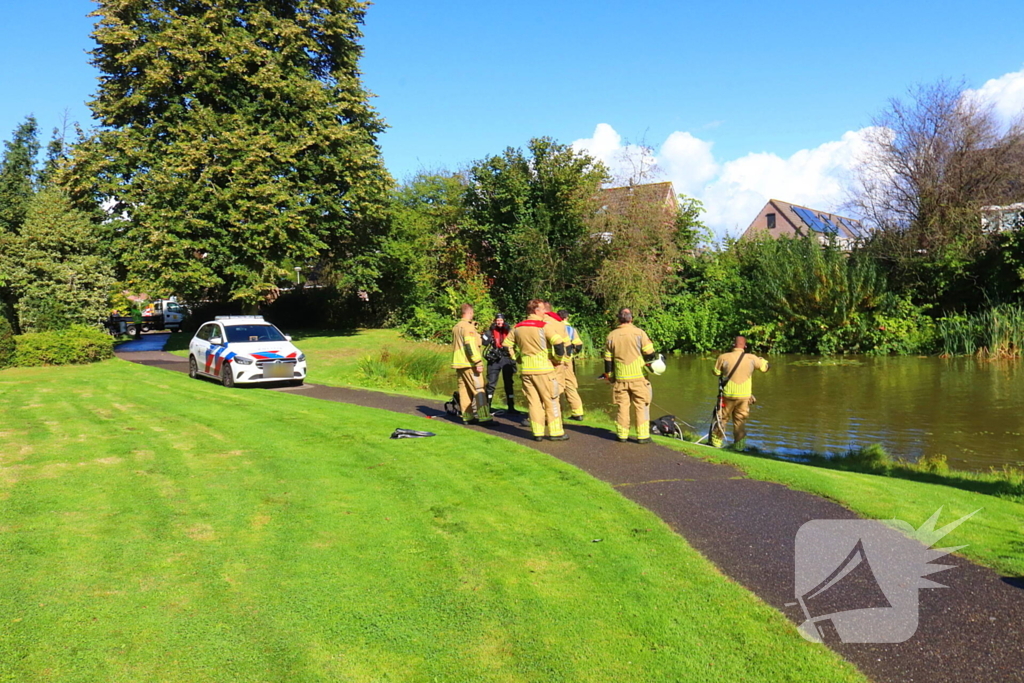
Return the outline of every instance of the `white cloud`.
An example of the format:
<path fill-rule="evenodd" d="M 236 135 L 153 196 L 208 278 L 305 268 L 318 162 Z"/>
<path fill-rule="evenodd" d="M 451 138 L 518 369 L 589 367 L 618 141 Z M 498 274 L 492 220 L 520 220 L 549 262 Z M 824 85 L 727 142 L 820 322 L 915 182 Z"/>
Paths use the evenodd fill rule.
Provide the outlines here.
<path fill-rule="evenodd" d="M 980 88 L 976 90 L 968 90 L 966 94 L 970 96 L 976 96 L 983 102 L 991 103 L 995 113 L 1001 122 L 1008 125 L 1017 121 L 1024 112 L 1024 68 L 1020 71 L 1008 73 L 998 78 L 989 80 Z"/>

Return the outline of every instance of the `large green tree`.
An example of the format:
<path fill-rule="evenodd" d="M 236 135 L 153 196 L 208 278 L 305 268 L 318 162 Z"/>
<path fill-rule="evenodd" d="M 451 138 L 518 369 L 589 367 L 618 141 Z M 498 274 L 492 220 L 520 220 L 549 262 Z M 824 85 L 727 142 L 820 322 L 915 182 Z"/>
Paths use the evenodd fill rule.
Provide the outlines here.
<path fill-rule="evenodd" d="M 494 278 L 493 291 L 500 305 L 514 311 L 521 311 L 526 300 L 536 296 L 549 298 L 577 313 L 594 309 L 594 300 L 586 294 L 598 265 L 601 242 L 592 238 L 590 221 L 598 207 L 600 186 L 609 178 L 606 168 L 591 156 L 548 138 L 531 139 L 527 149 L 507 148 L 504 153 L 477 162 L 471 168 L 467 201 L 473 218 L 482 226 L 480 258 L 485 271 Z"/>
<path fill-rule="evenodd" d="M 91 107 L 101 129 L 76 151 L 71 181 L 110 208 L 112 234 L 127 278 L 151 288 L 185 295 L 256 304 L 288 275 L 283 265 L 327 258 L 334 263 L 342 287 L 368 287 L 375 279 L 380 224 L 385 220 L 389 177 L 381 162 L 376 137 L 384 127 L 360 81 L 361 26 L 368 3 L 351 0 L 98 0 L 93 63 L 101 72 L 99 92 Z"/>
<path fill-rule="evenodd" d="M 36 190 L 37 182 L 36 159 L 40 149 L 38 137 L 38 127 L 34 117 L 28 116 L 25 121 L 17 126 L 12 135 L 12 139 L 4 143 L 4 151 L 0 166 L 0 233 L 18 233 L 24 222 L 28 206 Z"/>
<path fill-rule="evenodd" d="M 87 214 L 74 209 L 69 198 L 62 190 L 50 187 L 39 191 L 30 202 L 22 229 L 10 242 L 12 261 L 12 283 L 18 295 L 17 312 L 21 329 L 28 332 L 63 328 L 73 324 L 95 325 L 106 314 L 108 299 L 114 283 L 112 265 L 104 254 L 104 244 L 98 227 Z"/>

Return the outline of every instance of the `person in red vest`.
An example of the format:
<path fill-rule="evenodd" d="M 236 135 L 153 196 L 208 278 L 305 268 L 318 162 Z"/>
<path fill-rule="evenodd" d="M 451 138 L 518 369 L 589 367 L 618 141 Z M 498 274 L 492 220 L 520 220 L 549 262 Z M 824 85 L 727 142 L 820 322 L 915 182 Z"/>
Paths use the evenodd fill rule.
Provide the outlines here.
<path fill-rule="evenodd" d="M 507 323 L 503 314 L 498 313 L 488 331 L 484 333 L 483 338 L 485 349 L 485 358 L 488 362 L 486 391 L 488 406 L 491 406 L 499 376 L 503 377 L 506 396 L 507 414 L 519 414 L 515 407 L 513 375 L 516 371 L 516 365 L 508 349 L 504 347 L 505 340 L 511 332 L 511 328 Z"/>

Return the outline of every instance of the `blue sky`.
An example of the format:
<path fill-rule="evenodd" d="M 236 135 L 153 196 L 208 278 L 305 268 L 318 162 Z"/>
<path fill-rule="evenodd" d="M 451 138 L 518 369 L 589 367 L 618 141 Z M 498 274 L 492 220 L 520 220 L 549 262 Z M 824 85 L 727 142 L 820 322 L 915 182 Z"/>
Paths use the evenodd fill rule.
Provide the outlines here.
<path fill-rule="evenodd" d="M 949 76 L 1002 98 L 1004 110 L 1024 106 L 1024 51 L 1018 47 L 1024 3 L 989 0 L 966 2 L 904 0 L 849 3 L 789 1 L 771 3 L 728 0 L 623 2 L 562 0 L 558 2 L 381 1 L 369 9 L 365 31 L 364 79 L 391 128 L 381 140 L 388 169 L 400 180 L 421 169 L 455 168 L 542 134 L 575 143 L 612 163 L 625 143 L 643 141 L 653 146 L 666 178 L 708 204 L 708 218 L 719 234 L 743 228 L 751 207 L 771 196 L 833 209 L 841 200 L 839 186 L 861 143 L 858 134 L 890 97 L 902 95 L 909 85 Z M 52 0 L 36 3 L 8 1 L 0 34 L 0 135 L 4 140 L 27 113 L 34 113 L 47 133 L 68 109 L 71 119 L 89 123 L 86 103 L 95 88 L 96 74 L 88 64 L 91 1 Z"/>

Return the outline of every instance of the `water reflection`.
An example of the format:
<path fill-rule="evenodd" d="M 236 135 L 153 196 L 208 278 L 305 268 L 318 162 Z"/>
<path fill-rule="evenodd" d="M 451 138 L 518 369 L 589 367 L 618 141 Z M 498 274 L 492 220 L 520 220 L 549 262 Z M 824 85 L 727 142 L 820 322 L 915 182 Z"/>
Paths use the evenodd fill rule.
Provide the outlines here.
<path fill-rule="evenodd" d="M 846 358 L 840 365 L 827 359 L 791 356 L 771 358 L 772 371 L 754 376 L 754 392 L 758 400 L 748 421 L 749 442 L 763 449 L 792 455 L 809 450 L 821 452 L 834 451 L 881 442 L 892 454 L 913 460 L 924 454 L 946 454 L 951 466 L 966 469 L 983 469 L 1004 464 L 1024 465 L 1024 393 L 1018 383 L 1024 378 L 1019 361 L 982 362 L 970 359 L 908 358 Z M 680 356 L 667 358 L 668 369 L 663 376 L 651 378 L 656 395 L 651 417 L 672 413 L 706 433 L 717 387 L 713 374 L 714 356 Z M 603 370 L 600 361 L 579 361 L 580 391 L 588 410 L 601 409 L 611 412 L 610 388 L 595 377 Z"/>

